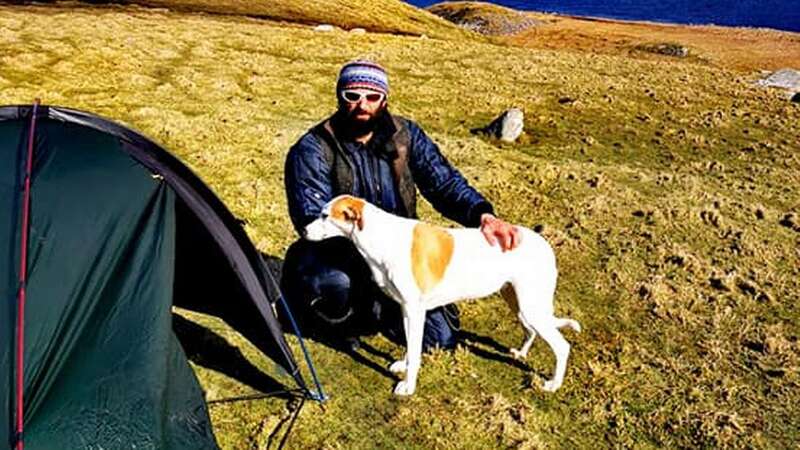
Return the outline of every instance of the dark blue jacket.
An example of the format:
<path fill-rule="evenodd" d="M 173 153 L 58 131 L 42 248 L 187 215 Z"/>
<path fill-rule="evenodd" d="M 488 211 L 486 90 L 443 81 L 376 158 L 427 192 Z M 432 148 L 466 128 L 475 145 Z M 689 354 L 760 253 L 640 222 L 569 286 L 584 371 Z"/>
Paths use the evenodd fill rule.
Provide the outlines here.
<path fill-rule="evenodd" d="M 396 130 L 388 113 L 379 122 L 372 139 L 366 146 L 348 139 L 339 139 L 354 168 L 353 179 L 353 192 L 334 192 L 332 170 L 318 136 L 310 130 L 288 151 L 285 167 L 285 183 L 290 216 L 297 232 L 318 217 L 324 205 L 335 196 L 342 194 L 350 194 L 363 198 L 389 212 L 401 215 L 404 208 L 399 197 L 391 162 L 382 150 Z M 465 226 L 476 227 L 480 225 L 480 216 L 484 213 L 493 213 L 492 207 L 443 156 L 438 147 L 417 124 L 405 119 L 409 131 L 408 162 L 413 181 L 422 195 L 444 216 Z"/>

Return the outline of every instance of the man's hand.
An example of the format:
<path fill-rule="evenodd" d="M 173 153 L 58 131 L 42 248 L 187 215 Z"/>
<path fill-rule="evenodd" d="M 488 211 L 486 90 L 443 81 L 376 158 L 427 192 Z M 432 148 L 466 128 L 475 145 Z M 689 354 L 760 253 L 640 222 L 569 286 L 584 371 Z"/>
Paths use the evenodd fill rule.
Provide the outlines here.
<path fill-rule="evenodd" d="M 500 243 L 501 247 L 504 252 L 516 248 L 521 241 L 522 236 L 518 229 L 514 226 L 490 214 L 486 213 L 481 216 L 481 222 L 480 229 L 489 244 L 493 246 Z"/>

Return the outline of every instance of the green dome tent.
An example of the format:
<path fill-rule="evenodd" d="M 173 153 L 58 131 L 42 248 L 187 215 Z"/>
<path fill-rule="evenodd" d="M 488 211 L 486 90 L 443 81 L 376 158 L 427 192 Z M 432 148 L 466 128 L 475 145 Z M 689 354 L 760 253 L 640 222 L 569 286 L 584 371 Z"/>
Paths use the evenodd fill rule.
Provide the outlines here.
<path fill-rule="evenodd" d="M 209 188 L 168 152 L 135 132 L 93 115 L 68 109 L 36 105 L 0 107 L 0 210 L 7 212 L 0 217 L 0 351 L 0 449 L 17 447 L 20 413 L 22 409 L 24 446 L 29 449 L 117 448 L 200 449 L 217 447 L 200 386 L 172 329 L 172 304 L 203 309 L 221 304 L 220 316 L 290 373 L 303 391 L 308 392 L 270 304 L 280 297 L 269 272 L 238 222 Z M 31 168 L 30 184 L 26 184 L 27 167 Z"/>

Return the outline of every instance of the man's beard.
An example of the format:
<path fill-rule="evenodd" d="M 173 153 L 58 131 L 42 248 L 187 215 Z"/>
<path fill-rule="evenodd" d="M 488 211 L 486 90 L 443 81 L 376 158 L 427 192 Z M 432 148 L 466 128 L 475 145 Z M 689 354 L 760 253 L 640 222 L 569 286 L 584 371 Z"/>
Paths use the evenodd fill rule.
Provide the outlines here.
<path fill-rule="evenodd" d="M 375 113 L 370 115 L 368 120 L 357 119 L 355 116 L 365 111 L 356 109 L 348 113 L 345 109 L 340 108 L 338 114 L 339 129 L 343 132 L 352 137 L 359 137 L 364 136 L 374 131 L 382 118 L 386 112 L 385 106 Z"/>

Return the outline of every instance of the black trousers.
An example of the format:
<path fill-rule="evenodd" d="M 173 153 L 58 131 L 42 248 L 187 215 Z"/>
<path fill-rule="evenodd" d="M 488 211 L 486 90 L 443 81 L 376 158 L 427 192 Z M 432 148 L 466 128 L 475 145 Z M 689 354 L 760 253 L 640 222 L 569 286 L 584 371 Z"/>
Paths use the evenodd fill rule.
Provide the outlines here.
<path fill-rule="evenodd" d="M 312 332 L 332 332 L 344 337 L 381 332 L 391 339 L 404 344 L 405 339 L 400 306 L 381 291 L 373 281 L 368 266 L 351 242 L 344 238 L 333 238 L 318 242 L 312 242 L 301 239 L 292 244 L 286 254 L 281 282 L 283 292 L 290 307 L 299 316 L 306 329 L 310 327 Z M 434 347 L 451 348 L 455 347 L 458 328 L 458 315 L 455 307 L 434 309 L 427 313 L 422 347 L 427 350 Z"/>

